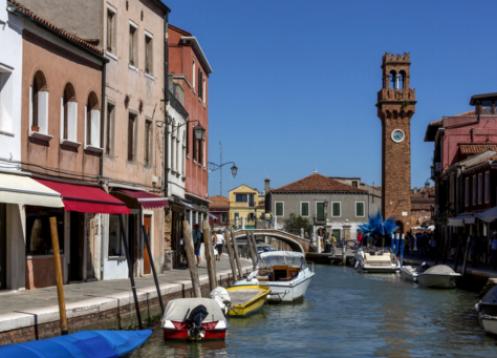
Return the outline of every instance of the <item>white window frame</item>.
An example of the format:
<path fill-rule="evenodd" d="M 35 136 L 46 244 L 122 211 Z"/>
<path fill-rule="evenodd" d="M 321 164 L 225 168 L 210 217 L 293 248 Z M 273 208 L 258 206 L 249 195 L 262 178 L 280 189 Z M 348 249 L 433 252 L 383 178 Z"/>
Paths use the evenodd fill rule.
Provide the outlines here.
<path fill-rule="evenodd" d="M 13 78 L 12 69 L 9 68 L 0 64 L 0 133 L 7 134 L 14 134 L 14 123 L 12 115 L 8 109 L 12 109 L 13 101 Z"/>
<path fill-rule="evenodd" d="M 309 217 L 310 215 L 310 202 L 308 201 L 300 201 L 300 206 L 299 210 L 301 218 L 302 217 Z M 307 204 L 307 211 L 308 211 L 307 215 L 303 215 L 302 210 L 302 204 Z"/>
<path fill-rule="evenodd" d="M 38 99 L 38 114 L 39 116 L 38 121 L 39 131 L 32 131 L 33 117 L 32 98 L 33 100 L 33 89 L 32 84 L 29 89 L 29 131 L 30 135 L 40 134 L 48 136 L 48 120 L 49 112 L 48 114 L 49 108 L 49 92 L 40 90 L 38 93 L 40 97 Z"/>
<path fill-rule="evenodd" d="M 84 110 L 85 136 L 85 148 L 94 148 L 101 149 L 101 115 L 99 107 L 90 111 L 90 118 L 91 134 L 92 138 L 88 138 L 87 125 L 88 127 L 87 108 L 86 104 Z M 95 144 L 93 139 L 95 139 Z"/>
<path fill-rule="evenodd" d="M 285 202 L 283 201 L 275 201 L 275 216 L 278 217 L 284 217 L 285 211 Z M 277 204 L 282 204 L 282 214 L 280 215 L 277 214 Z"/>
<path fill-rule="evenodd" d="M 105 50 L 106 54 L 110 55 L 110 57 L 116 60 L 117 60 L 117 35 L 118 23 L 117 8 L 108 3 L 106 7 L 105 18 L 106 23 L 105 26 L 105 32 L 106 30 L 105 37 L 106 42 L 105 45 Z M 113 32 L 114 30 L 112 42 L 113 40 L 113 46 L 112 51 L 108 50 L 108 42 L 107 44 L 108 34 L 107 32 L 108 26 L 107 22 L 108 18 L 108 13 L 109 11 L 113 13 L 114 17 L 113 30 Z"/>
<path fill-rule="evenodd" d="M 138 38 L 139 38 L 138 34 L 138 30 L 139 28 L 137 24 L 130 20 L 129 22 L 128 20 L 128 64 L 129 68 L 136 70 L 138 70 L 139 62 L 139 50 L 138 52 L 139 47 Z M 129 54 L 131 38 L 129 28 L 132 27 L 135 29 L 134 36 L 134 41 L 135 39 L 133 50 L 134 63 L 132 64 L 130 60 L 131 60 Z"/>
<path fill-rule="evenodd" d="M 148 31 L 144 31 L 144 71 L 145 75 L 146 75 L 152 79 L 154 79 L 154 38 L 153 34 Z M 152 47 L 151 52 L 150 67 L 151 65 L 150 71 L 146 71 L 147 58 L 146 54 L 147 52 L 146 47 L 147 45 L 146 38 L 149 38 L 151 41 L 151 45 Z"/>
<path fill-rule="evenodd" d="M 355 201 L 355 216 L 358 217 L 366 217 L 366 208 L 365 201 Z M 363 215 L 358 215 L 357 204 L 359 204 L 362 203 L 363 207 Z"/>
<path fill-rule="evenodd" d="M 338 217 L 342 217 L 342 202 L 340 201 L 331 201 L 331 205 L 330 210 L 331 217 L 337 218 Z M 340 211 L 340 215 L 334 215 L 334 212 L 333 207 L 335 203 L 338 203 L 339 205 Z"/>
<path fill-rule="evenodd" d="M 192 63 L 192 87 L 195 92 L 196 86 L 196 64 L 194 60 Z"/>
<path fill-rule="evenodd" d="M 64 97 L 61 97 L 61 104 L 60 111 L 61 109 L 60 118 L 60 143 L 69 142 L 74 143 L 78 143 L 77 138 L 78 116 L 78 103 L 75 101 L 67 101 L 67 107 L 68 105 L 67 112 L 68 117 L 67 120 L 67 138 L 64 138 Z"/>

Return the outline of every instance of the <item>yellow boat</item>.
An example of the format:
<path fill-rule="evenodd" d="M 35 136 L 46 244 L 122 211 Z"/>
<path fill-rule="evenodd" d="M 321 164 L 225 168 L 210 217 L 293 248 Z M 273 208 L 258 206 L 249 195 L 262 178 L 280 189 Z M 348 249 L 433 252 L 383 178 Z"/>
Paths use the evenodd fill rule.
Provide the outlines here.
<path fill-rule="evenodd" d="M 231 304 L 228 312 L 228 316 L 233 317 L 244 317 L 255 313 L 262 308 L 270 291 L 269 287 L 258 285 L 245 285 L 243 286 L 235 286 L 227 288 L 229 294 L 231 299 Z"/>

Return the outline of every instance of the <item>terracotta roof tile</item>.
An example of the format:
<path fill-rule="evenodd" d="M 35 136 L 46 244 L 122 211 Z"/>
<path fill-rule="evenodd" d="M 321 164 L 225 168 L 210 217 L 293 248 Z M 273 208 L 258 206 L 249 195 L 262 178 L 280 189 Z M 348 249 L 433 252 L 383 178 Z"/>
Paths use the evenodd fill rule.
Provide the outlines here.
<path fill-rule="evenodd" d="M 222 196 L 211 196 L 213 197 L 209 197 L 210 204 L 209 205 L 209 209 L 229 209 L 230 205 L 229 201 L 226 197 Z"/>
<path fill-rule="evenodd" d="M 325 176 L 315 173 L 304 178 L 276 189 L 271 190 L 272 193 L 286 193 L 309 192 L 317 193 L 322 192 L 334 192 L 357 193 L 365 193 L 365 191 L 340 182 Z"/>
<path fill-rule="evenodd" d="M 459 144 L 459 150 L 461 154 L 477 154 L 482 153 L 489 150 L 497 152 L 497 144 L 486 143 L 483 143 L 479 144 Z"/>
<path fill-rule="evenodd" d="M 54 24 L 48 20 L 36 14 L 31 10 L 14 0 L 8 0 L 8 3 L 14 6 L 16 12 L 24 16 L 53 33 L 80 47 L 82 47 L 97 55 L 102 56 L 103 52 L 94 46 L 97 40 L 87 40 L 83 39 L 76 35 L 63 29 L 58 27 Z"/>

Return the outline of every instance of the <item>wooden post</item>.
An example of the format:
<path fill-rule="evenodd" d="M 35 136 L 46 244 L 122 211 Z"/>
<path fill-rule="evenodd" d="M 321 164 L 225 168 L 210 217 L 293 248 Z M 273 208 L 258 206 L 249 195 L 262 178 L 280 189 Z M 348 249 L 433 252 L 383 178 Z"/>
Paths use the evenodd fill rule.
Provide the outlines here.
<path fill-rule="evenodd" d="M 225 234 L 225 245 L 227 249 L 228 254 L 232 273 L 233 279 L 233 280 L 237 280 L 238 278 L 236 267 L 234 254 L 234 250 L 232 244 L 231 231 L 226 229 Z"/>
<path fill-rule="evenodd" d="M 253 265 L 253 269 L 255 270 L 256 269 L 257 261 L 257 254 L 255 246 L 255 239 L 252 235 L 247 233 L 246 240 L 247 238 L 247 244 L 251 260 Z"/>
<path fill-rule="evenodd" d="M 60 323 L 61 334 L 64 335 L 68 334 L 68 326 L 65 303 L 63 283 L 63 279 L 61 261 L 59 243 L 58 233 L 57 226 L 57 217 L 50 217 L 50 223 L 51 237 L 53 252 L 55 271 L 57 289 L 58 303 L 59 307 Z"/>
<path fill-rule="evenodd" d="M 204 242 L 204 246 L 209 280 L 209 285 L 211 291 L 217 287 L 215 259 L 214 254 L 212 240 L 211 229 L 209 224 L 208 219 L 204 219 L 203 224 Z"/>
<path fill-rule="evenodd" d="M 198 271 L 196 259 L 194 252 L 194 248 L 192 236 L 192 232 L 189 224 L 187 220 L 183 220 L 183 231 L 184 245 L 186 254 L 192 283 L 193 293 L 194 297 L 198 298 L 202 297 L 201 292 Z"/>
<path fill-rule="evenodd" d="M 137 319 L 140 330 L 143 328 L 140 309 L 137 295 L 135 282 L 134 277 L 133 263 L 131 258 L 131 254 L 129 250 L 129 245 L 127 233 L 125 229 L 123 215 L 119 215 L 121 232 L 121 237 L 124 248 L 125 254 L 128 267 L 128 276 L 130 281 L 134 302 Z"/>
<path fill-rule="evenodd" d="M 238 248 L 235 238 L 233 234 L 231 234 L 231 239 L 233 246 L 233 250 L 235 258 L 235 260 L 239 274 L 239 278 L 241 278 L 243 274 L 240 260 Z"/>
<path fill-rule="evenodd" d="M 165 309 L 162 295 L 161 294 L 160 286 L 159 282 L 151 249 L 150 240 L 148 234 L 146 233 L 144 225 L 141 225 L 142 233 L 147 251 L 148 253 L 151 265 L 152 272 L 157 293 L 159 302 L 161 309 L 161 313 L 164 314 Z"/>

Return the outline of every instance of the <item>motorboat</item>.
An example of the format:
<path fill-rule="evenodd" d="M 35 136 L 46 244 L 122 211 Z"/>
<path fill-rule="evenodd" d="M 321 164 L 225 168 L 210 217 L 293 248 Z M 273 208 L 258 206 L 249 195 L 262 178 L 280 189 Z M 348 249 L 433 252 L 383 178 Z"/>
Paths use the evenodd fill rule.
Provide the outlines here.
<path fill-rule="evenodd" d="M 0 357 L 76 357 L 90 357 L 94 358 L 123 357 L 127 356 L 137 348 L 145 343 L 152 334 L 152 330 L 146 329 L 144 330 L 87 330 L 61 336 L 45 339 L 37 340 L 21 343 L 0 346 Z"/>
<path fill-rule="evenodd" d="M 456 280 L 462 275 L 453 270 L 452 268 L 446 265 L 433 265 L 435 266 L 429 267 L 418 273 L 417 278 L 417 283 L 421 286 L 431 288 L 455 288 L 456 284 Z"/>
<path fill-rule="evenodd" d="M 260 284 L 269 287 L 271 291 L 266 298 L 270 302 L 293 302 L 298 300 L 302 300 L 304 296 L 312 278 L 315 274 L 306 264 L 304 253 L 289 251 L 270 251 L 259 254 L 260 259 L 257 266 L 257 270 L 250 274 L 246 280 L 236 282 L 234 286 L 242 286 Z"/>
<path fill-rule="evenodd" d="M 222 310 L 216 300 L 209 298 L 180 298 L 169 301 L 166 307 L 161 323 L 164 339 L 167 341 L 173 340 L 178 341 L 196 341 L 219 340 L 225 340 L 227 329 L 227 322 Z"/>
<path fill-rule="evenodd" d="M 485 331 L 490 334 L 497 335 L 497 286 L 492 287 L 475 306 L 478 313 L 478 319 L 480 324 Z"/>
<path fill-rule="evenodd" d="M 355 268 L 359 271 L 367 273 L 394 273 L 400 270 L 400 264 L 396 256 L 392 253 L 388 251 L 384 250 L 365 250 L 361 248 L 356 252 L 355 259 Z"/>
<path fill-rule="evenodd" d="M 226 289 L 228 291 L 231 301 L 227 315 L 231 317 L 245 317 L 256 313 L 261 310 L 265 303 L 267 298 L 271 291 L 269 287 L 258 285 L 246 285 L 244 286 L 233 286 Z"/>
<path fill-rule="evenodd" d="M 409 265 L 402 265 L 400 269 L 400 275 L 403 280 L 416 283 L 417 281 L 417 277 L 419 273 L 416 268 L 416 267 Z"/>

